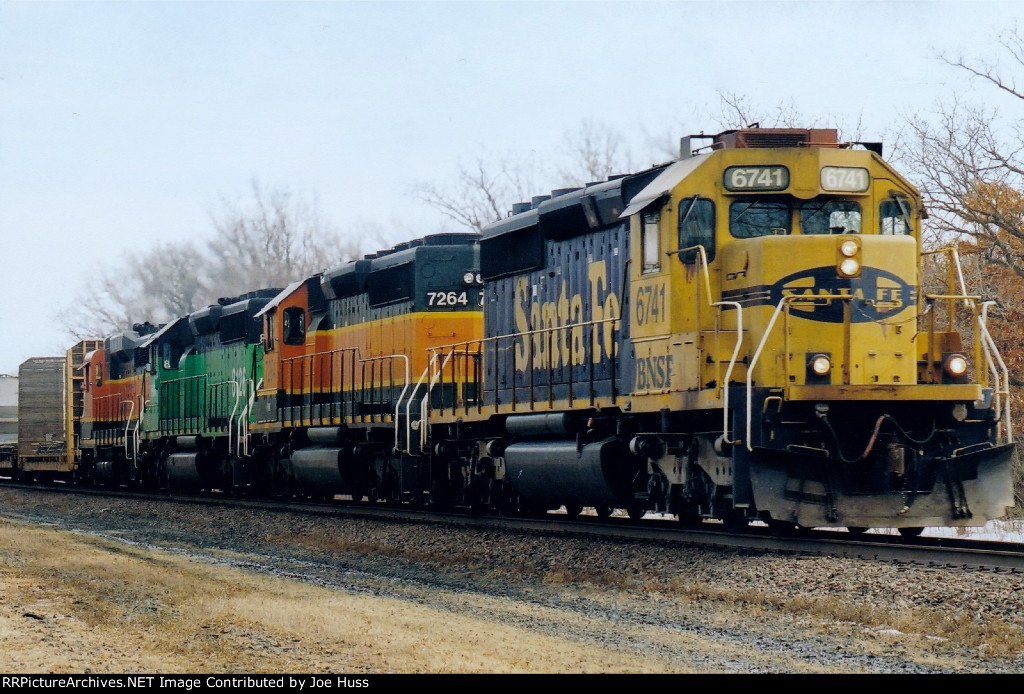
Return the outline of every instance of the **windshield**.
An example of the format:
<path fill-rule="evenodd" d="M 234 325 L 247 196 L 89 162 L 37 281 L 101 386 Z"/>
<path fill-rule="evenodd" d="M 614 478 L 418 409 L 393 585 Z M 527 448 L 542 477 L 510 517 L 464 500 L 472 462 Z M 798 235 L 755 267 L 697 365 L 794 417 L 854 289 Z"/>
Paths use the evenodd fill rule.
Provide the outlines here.
<path fill-rule="evenodd" d="M 821 198 L 804 203 L 800 212 L 802 234 L 828 234 L 861 233 L 861 210 L 859 202 L 829 198 Z"/>
<path fill-rule="evenodd" d="M 910 207 L 905 198 L 894 196 L 890 199 L 881 203 L 879 212 L 880 224 L 880 233 L 884 235 L 909 235 L 912 231 L 912 215 Z"/>
<path fill-rule="evenodd" d="M 788 203 L 774 198 L 756 198 L 734 202 L 730 205 L 729 214 L 729 226 L 731 235 L 736 238 L 752 238 L 770 235 L 784 235 L 790 232 L 790 208 Z"/>

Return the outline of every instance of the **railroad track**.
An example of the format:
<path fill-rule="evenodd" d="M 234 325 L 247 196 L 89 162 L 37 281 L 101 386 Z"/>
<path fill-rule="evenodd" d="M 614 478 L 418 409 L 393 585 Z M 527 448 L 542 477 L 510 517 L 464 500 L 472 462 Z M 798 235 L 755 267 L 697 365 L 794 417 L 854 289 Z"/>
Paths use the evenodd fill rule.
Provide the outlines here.
<path fill-rule="evenodd" d="M 906 538 L 901 536 L 869 533 L 855 536 L 845 532 L 826 530 L 804 530 L 788 536 L 776 536 L 767 526 L 752 525 L 742 532 L 728 531 L 722 524 L 709 522 L 693 527 L 682 526 L 669 517 L 647 517 L 638 520 L 615 516 L 608 518 L 586 515 L 569 518 L 564 513 L 550 512 L 542 517 L 526 518 L 480 515 L 467 512 L 413 508 L 391 508 L 381 505 L 343 500 L 312 502 L 239 498 L 227 496 L 198 494 L 163 494 L 155 498 L 165 502 L 250 508 L 276 512 L 296 512 L 337 516 L 347 515 L 392 521 L 444 524 L 465 527 L 620 539 L 640 542 L 696 545 L 810 556 L 832 556 L 910 564 L 938 569 L 973 569 L 998 572 L 1024 573 L 1024 544 L 1000 541 L 926 537 Z M 19 483 L 0 478 L 3 487 L 31 493 L 53 493 L 106 496 L 117 498 L 153 500 L 154 496 L 136 491 Z"/>

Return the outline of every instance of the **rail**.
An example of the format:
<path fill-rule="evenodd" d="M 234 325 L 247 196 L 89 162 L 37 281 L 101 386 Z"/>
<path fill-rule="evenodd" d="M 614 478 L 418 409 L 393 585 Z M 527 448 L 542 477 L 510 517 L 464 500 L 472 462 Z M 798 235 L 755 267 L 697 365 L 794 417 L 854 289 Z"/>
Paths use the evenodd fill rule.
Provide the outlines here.
<path fill-rule="evenodd" d="M 158 388 L 160 396 L 157 415 L 158 419 L 157 428 L 161 435 L 186 435 L 201 432 L 228 432 L 229 438 L 238 404 L 240 385 L 234 380 L 208 383 L 208 373 L 163 380 Z"/>
<path fill-rule="evenodd" d="M 232 404 L 231 411 L 228 415 L 227 420 L 226 429 L 228 436 L 228 443 L 227 448 L 230 451 L 234 443 L 231 439 L 234 432 L 234 424 L 236 415 L 241 397 L 241 387 L 238 382 L 234 380 L 211 383 L 208 387 L 212 392 L 217 392 L 223 389 L 228 389 L 234 393 L 234 400 Z"/>
<path fill-rule="evenodd" d="M 554 402 L 556 386 L 564 387 L 569 407 L 578 399 L 586 399 L 593 407 L 602 396 L 598 392 L 595 366 L 599 360 L 594 357 L 604 347 L 609 353 L 607 379 L 611 404 L 617 400 L 616 375 L 617 361 L 613 355 L 621 316 L 611 317 L 496 336 L 439 347 L 432 350 L 430 364 L 435 366 L 430 388 L 451 384 L 454 392 L 450 414 L 481 412 L 486 408 L 500 413 L 502 388 L 498 376 L 502 369 L 502 353 L 511 352 L 516 364 L 515 373 L 524 373 L 527 382 L 520 387 L 514 379 L 507 386 L 510 411 L 519 412 L 523 404 L 528 411 L 535 411 L 538 402 L 546 398 L 549 405 Z M 712 292 L 706 249 L 698 244 L 672 253 L 697 252 L 707 305 L 717 309 L 715 332 L 717 342 L 721 329 L 722 308 L 728 307 L 736 310 L 735 342 L 724 375 L 717 379 L 723 402 L 723 439 L 731 444 L 729 432 L 729 383 L 742 350 L 744 324 L 742 304 L 732 301 L 715 301 Z M 491 384 L 485 384 L 481 373 L 484 356 L 492 358 L 494 378 Z M 425 430 L 431 411 L 425 401 L 420 423 Z M 565 380 L 556 384 L 554 379 L 555 369 L 564 369 Z M 537 385 L 536 373 L 545 373 L 546 385 Z M 578 366 L 587 370 L 583 380 L 576 377 Z M 443 403 L 437 409 L 442 416 L 449 410 Z M 428 375 L 429 365 L 416 387 L 420 387 Z M 583 381 L 583 395 L 577 395 L 577 387 Z M 524 391 L 525 402 L 520 402 L 520 391 Z M 445 369 L 450 370 L 450 377 L 445 381 Z M 483 404 L 489 395 L 490 405 Z"/>
<path fill-rule="evenodd" d="M 123 399 L 123 394 L 118 392 L 95 398 L 93 402 L 93 411 L 95 412 L 94 427 L 96 434 L 105 444 L 114 445 L 120 444 L 124 450 L 126 459 L 130 459 L 128 449 L 129 432 L 134 424 L 136 433 L 142 418 L 132 420 L 135 408 L 135 401 L 130 399 Z M 125 411 L 126 405 L 128 409 L 127 415 Z"/>
<path fill-rule="evenodd" d="M 500 412 L 502 389 L 496 377 L 489 392 L 483 388 L 482 367 L 484 355 L 491 354 L 496 374 L 509 358 L 516 360 L 514 372 L 525 372 L 527 383 L 520 385 L 514 381 L 508 386 L 511 411 L 518 412 L 522 404 L 531 411 L 543 400 L 554 402 L 556 386 L 564 386 L 569 404 L 584 397 L 593 406 L 601 396 L 596 385 L 601 380 L 609 383 L 609 399 L 612 404 L 617 398 L 615 357 L 607 360 L 609 372 L 607 379 L 597 379 L 595 369 L 598 361 L 593 355 L 603 348 L 611 355 L 614 350 L 619 316 L 565 325 L 507 334 L 432 348 L 430 364 L 444 363 L 430 375 L 434 386 L 452 386 L 454 394 L 450 408 L 442 403 L 436 408 L 442 415 L 450 409 L 454 415 L 460 409 L 467 415 L 473 407 L 479 413 L 483 413 L 485 394 L 491 393 L 493 412 Z M 555 383 L 555 371 L 565 369 L 566 381 Z M 578 368 L 586 369 L 586 378 L 577 381 L 575 374 Z M 537 384 L 537 372 L 545 373 L 547 384 Z M 575 387 L 584 384 L 584 395 L 577 395 Z M 513 356 L 502 359 L 501 354 L 511 352 Z M 563 362 L 561 355 L 568 353 L 568 359 Z M 445 369 L 449 370 L 449 379 L 445 379 Z M 525 397 L 521 404 L 520 397 L 522 390 Z"/>
<path fill-rule="evenodd" d="M 315 425 L 331 424 L 350 418 L 364 423 L 387 422 L 396 406 L 393 401 L 397 397 L 399 402 L 408 388 L 411 367 L 408 354 L 390 354 L 362 358 L 357 347 L 348 347 L 282 359 L 282 383 L 288 402 L 283 406 L 287 411 L 287 416 L 282 415 L 282 421 L 300 421 Z M 397 369 L 396 362 L 402 363 Z"/>

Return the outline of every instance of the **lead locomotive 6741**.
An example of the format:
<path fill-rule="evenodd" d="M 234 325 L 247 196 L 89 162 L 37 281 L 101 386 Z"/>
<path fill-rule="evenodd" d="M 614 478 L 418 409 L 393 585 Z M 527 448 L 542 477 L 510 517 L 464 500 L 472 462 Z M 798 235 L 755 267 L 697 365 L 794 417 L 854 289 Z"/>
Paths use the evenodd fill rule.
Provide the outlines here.
<path fill-rule="evenodd" d="M 109 338 L 85 359 L 83 432 L 73 471 L 80 478 L 110 483 L 331 497 L 337 494 L 393 503 L 464 505 L 509 513 L 553 509 L 671 513 L 686 521 L 715 517 L 735 526 L 757 518 L 779 526 L 895 528 L 912 535 L 923 527 L 981 525 L 1013 504 L 1010 466 L 1012 441 L 1007 372 L 986 329 L 986 303 L 961 285 L 955 252 L 923 252 L 920 231 L 924 211 L 919 192 L 880 157 L 879 148 L 838 143 L 835 130 L 747 129 L 684 142 L 683 156 L 675 162 L 518 204 L 507 217 L 476 233 L 427 236 L 280 288 L 257 291 L 170 322 Z"/>

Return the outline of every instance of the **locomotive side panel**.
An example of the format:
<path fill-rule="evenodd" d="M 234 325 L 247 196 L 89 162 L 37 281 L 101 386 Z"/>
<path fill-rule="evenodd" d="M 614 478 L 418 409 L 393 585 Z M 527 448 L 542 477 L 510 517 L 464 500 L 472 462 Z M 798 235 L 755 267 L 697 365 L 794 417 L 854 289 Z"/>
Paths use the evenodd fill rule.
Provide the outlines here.
<path fill-rule="evenodd" d="M 631 379 L 628 367 L 631 363 L 628 324 L 619 320 L 624 302 L 630 230 L 624 223 L 612 227 L 565 239 L 544 239 L 544 266 L 532 271 L 489 281 L 485 286 L 485 329 L 488 336 L 507 336 L 485 352 L 485 406 L 497 403 L 514 410 L 567 409 L 574 403 L 588 405 L 613 404 Z"/>
<path fill-rule="evenodd" d="M 323 496 L 338 494 L 394 500 L 419 498 L 433 486 L 430 458 L 421 455 L 428 442 L 425 429 L 414 428 L 425 400 L 433 407 L 449 408 L 471 396 L 464 374 L 441 373 L 444 363 L 433 350 L 456 341 L 478 340 L 482 331 L 478 238 L 476 234 L 442 234 L 427 237 L 357 260 L 296 284 L 268 305 L 263 314 L 267 353 L 264 382 L 257 395 L 254 429 L 263 438 L 253 447 L 262 451 L 276 478 L 283 477 L 301 493 Z"/>
<path fill-rule="evenodd" d="M 260 311 L 280 290 L 262 289 L 209 306 L 190 315 L 187 320 L 191 341 L 183 337 L 183 321 L 177 339 L 170 331 L 152 340 L 151 357 L 165 351 L 176 352 L 175 344 L 182 349 L 179 359 L 161 360 L 155 392 L 156 396 L 157 430 L 149 432 L 149 446 L 139 460 L 140 478 L 159 487 L 195 487 L 229 490 L 247 486 L 248 433 L 256 385 L 262 379 L 263 357 Z"/>

